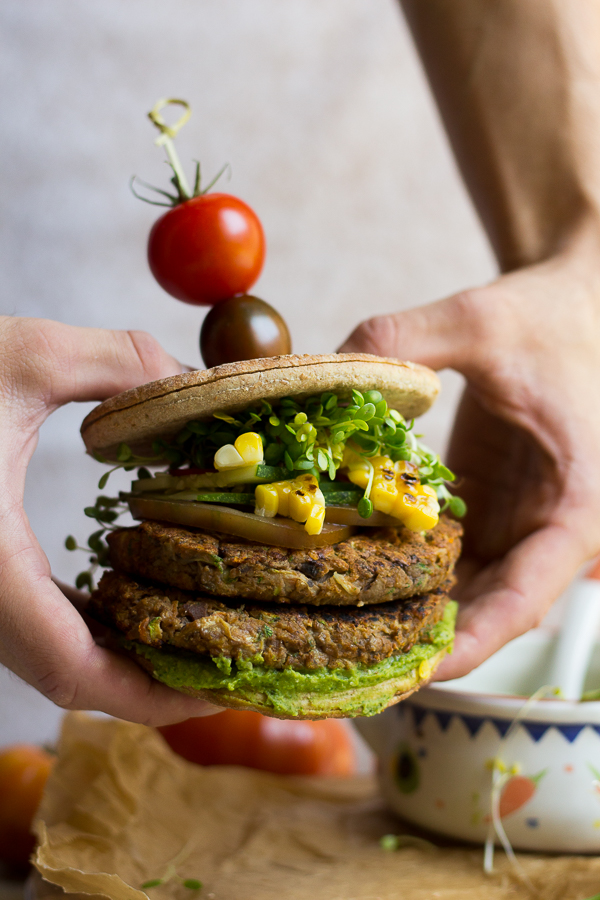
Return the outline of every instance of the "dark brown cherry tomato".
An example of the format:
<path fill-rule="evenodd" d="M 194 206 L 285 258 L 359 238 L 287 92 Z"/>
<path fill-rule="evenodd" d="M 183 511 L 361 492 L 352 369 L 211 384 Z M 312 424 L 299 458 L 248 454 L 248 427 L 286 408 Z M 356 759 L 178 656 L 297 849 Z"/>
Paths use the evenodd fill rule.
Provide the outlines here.
<path fill-rule="evenodd" d="M 259 277 L 265 257 L 265 239 L 260 220 L 249 206 L 236 197 L 222 193 L 200 194 L 175 206 L 156 221 L 150 233 L 148 243 L 148 260 L 152 273 L 161 286 L 174 297 L 190 304 L 210 305 L 249 290 Z"/>
<path fill-rule="evenodd" d="M 303 721 L 281 720 L 264 716 L 256 712 L 227 710 L 215 715 L 190 719 L 180 723 L 159 728 L 161 733 L 174 752 L 191 762 L 202 765 L 239 765 L 285 775 L 314 775 L 347 776 L 356 772 L 356 755 L 348 727 L 337 720 Z"/>
<path fill-rule="evenodd" d="M 288 329 L 281 315 L 272 307 L 261 299 L 248 295 L 243 295 L 230 298 L 219 303 L 210 310 L 203 323 L 200 336 L 200 348 L 205 364 L 209 368 L 225 363 L 287 354 L 291 353 L 291 341 Z"/>

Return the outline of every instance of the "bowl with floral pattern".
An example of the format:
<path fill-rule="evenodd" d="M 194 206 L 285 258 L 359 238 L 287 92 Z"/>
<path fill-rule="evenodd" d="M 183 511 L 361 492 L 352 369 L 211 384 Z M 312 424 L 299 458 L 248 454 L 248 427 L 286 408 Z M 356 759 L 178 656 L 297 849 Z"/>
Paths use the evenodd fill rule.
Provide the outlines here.
<path fill-rule="evenodd" d="M 552 690 L 543 687 L 551 662 L 556 638 L 538 629 L 515 639 L 470 674 L 460 679 L 428 686 L 403 702 L 374 717 L 355 720 L 358 729 L 378 755 L 380 788 L 390 807 L 409 822 L 440 834 L 479 843 L 492 839 L 499 843 L 506 836 L 514 849 L 578 853 L 600 853 L 600 701 L 578 702 L 559 699 Z M 590 690 L 600 685 L 600 649 L 596 646 L 584 690 Z"/>

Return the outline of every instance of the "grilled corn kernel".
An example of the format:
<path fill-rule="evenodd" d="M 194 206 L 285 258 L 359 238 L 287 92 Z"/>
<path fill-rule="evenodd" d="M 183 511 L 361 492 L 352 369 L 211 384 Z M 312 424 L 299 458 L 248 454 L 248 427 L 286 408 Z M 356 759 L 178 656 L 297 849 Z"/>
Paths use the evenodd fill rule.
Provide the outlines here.
<path fill-rule="evenodd" d="M 307 474 L 297 477 L 292 483 L 293 487 L 289 495 L 289 516 L 300 522 L 307 522 L 314 508 L 325 508 L 325 502 L 324 497 L 319 487 L 316 476 Z"/>
<path fill-rule="evenodd" d="M 255 513 L 260 515 L 273 516 L 278 514 L 289 517 L 304 524 L 308 534 L 320 534 L 324 520 L 325 510 L 325 501 L 315 476 L 306 474 L 294 479 L 273 483 L 269 485 L 258 485 L 255 489 Z"/>
<path fill-rule="evenodd" d="M 420 484 L 420 480 L 418 466 L 411 462 L 403 460 L 395 462 L 394 466 L 400 489 L 404 490 Z"/>
<path fill-rule="evenodd" d="M 301 488 L 294 488 L 289 495 L 289 517 L 299 522 L 306 522 L 312 509 L 313 504 L 308 494 Z"/>
<path fill-rule="evenodd" d="M 391 514 L 393 508 L 398 498 L 399 493 L 396 480 L 389 481 L 376 476 L 374 479 L 370 497 L 374 507 L 378 511 L 387 514 Z"/>
<path fill-rule="evenodd" d="M 274 517 L 279 511 L 279 495 L 277 490 L 274 485 L 270 484 L 256 485 L 255 492 L 255 514 L 267 517 Z"/>
<path fill-rule="evenodd" d="M 392 510 L 392 514 L 401 520 L 408 529 L 414 531 L 423 531 L 431 529 L 437 524 L 439 517 L 439 504 L 434 490 L 429 486 L 415 485 L 412 489 L 401 493 Z"/>
<path fill-rule="evenodd" d="M 239 436 L 236 440 L 234 445 L 246 465 L 263 463 L 264 455 L 262 441 L 260 435 L 254 432 L 249 432 Z"/>

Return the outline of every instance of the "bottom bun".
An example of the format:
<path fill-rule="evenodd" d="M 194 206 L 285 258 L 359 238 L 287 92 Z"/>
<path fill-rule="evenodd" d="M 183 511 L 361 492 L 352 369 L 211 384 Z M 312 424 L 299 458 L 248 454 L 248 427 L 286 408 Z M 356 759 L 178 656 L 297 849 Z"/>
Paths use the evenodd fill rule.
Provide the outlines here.
<path fill-rule="evenodd" d="M 405 698 L 431 679 L 436 668 L 452 647 L 457 606 L 454 601 L 448 601 L 443 619 L 431 628 L 427 642 L 417 643 L 407 652 L 367 667 L 357 666 L 346 669 L 323 669 L 312 672 L 267 669 L 259 664 L 240 669 L 200 655 L 164 648 L 159 649 L 113 634 L 113 639 L 155 679 L 181 692 L 223 707 L 256 711 L 272 717 L 291 719 L 345 718 L 374 715 Z"/>

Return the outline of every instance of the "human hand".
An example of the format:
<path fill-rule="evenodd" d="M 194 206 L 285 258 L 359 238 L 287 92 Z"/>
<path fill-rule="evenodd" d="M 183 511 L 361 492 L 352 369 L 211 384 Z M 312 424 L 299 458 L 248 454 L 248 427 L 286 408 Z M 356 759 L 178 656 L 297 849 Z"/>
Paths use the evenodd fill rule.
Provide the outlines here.
<path fill-rule="evenodd" d="M 51 412 L 71 401 L 99 401 L 142 383 L 180 373 L 183 369 L 149 334 L 73 327 L 45 320 L 0 317 L 0 552 L 0 662 L 65 709 L 93 709 L 144 724 L 162 725 L 217 711 L 215 707 L 173 691 L 147 676 L 136 664 L 96 644 L 81 615 L 52 580 L 49 563 L 33 533 L 22 506 L 26 471 L 37 442 L 39 428 Z M 69 595 L 80 607 L 85 595 L 70 590 Z"/>
<path fill-rule="evenodd" d="M 600 415 L 600 284 L 595 249 L 579 248 L 544 263 L 503 276 L 491 286 L 470 290 L 430 305 L 365 321 L 350 336 L 340 351 L 361 351 L 407 359 L 439 369 L 450 367 L 466 376 L 466 388 L 455 420 L 447 464 L 458 474 L 458 494 L 468 502 L 464 551 L 459 568 L 458 598 L 461 602 L 454 653 L 439 668 L 436 678 L 449 679 L 467 673 L 512 638 L 537 625 L 553 601 L 563 591 L 582 564 L 600 551 Z"/>

